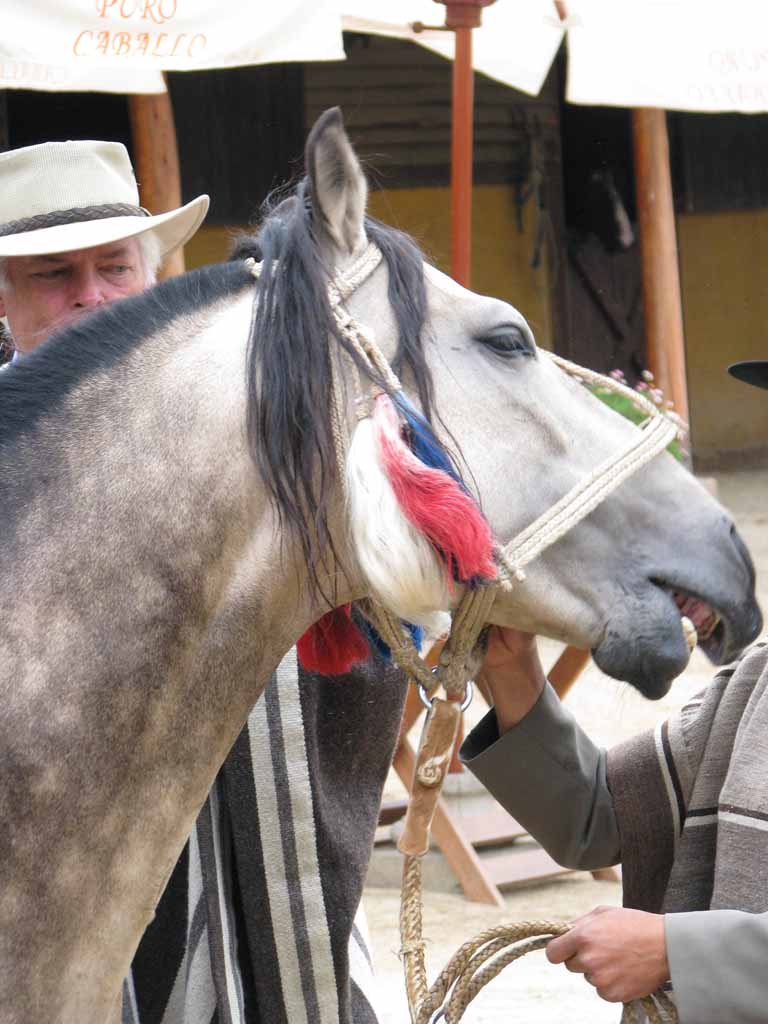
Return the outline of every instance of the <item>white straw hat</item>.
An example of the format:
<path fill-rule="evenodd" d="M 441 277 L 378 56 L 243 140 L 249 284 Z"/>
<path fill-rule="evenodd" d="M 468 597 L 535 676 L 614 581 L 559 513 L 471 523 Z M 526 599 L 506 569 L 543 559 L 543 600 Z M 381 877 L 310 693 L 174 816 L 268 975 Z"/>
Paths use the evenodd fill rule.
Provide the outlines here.
<path fill-rule="evenodd" d="M 154 216 L 139 206 L 138 189 L 126 148 L 120 143 L 97 141 L 71 141 L 47 143 L 0 153 L 0 258 L 59 253 L 98 246 L 153 231 L 158 240 L 162 255 L 185 243 L 198 229 L 208 209 L 209 197 L 203 194 L 179 209 Z"/>

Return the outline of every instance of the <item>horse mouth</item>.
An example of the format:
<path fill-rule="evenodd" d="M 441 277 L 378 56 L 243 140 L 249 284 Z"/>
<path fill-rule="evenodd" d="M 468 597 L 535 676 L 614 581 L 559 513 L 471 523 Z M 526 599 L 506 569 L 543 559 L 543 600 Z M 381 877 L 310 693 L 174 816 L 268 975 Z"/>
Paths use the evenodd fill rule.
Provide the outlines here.
<path fill-rule="evenodd" d="M 675 605 L 680 617 L 681 629 L 689 647 L 699 646 L 712 663 L 719 664 L 724 654 L 726 643 L 726 628 L 724 619 L 720 612 L 709 604 L 702 598 L 695 594 L 667 584 L 661 581 L 653 581 L 660 589 L 667 593 Z"/>

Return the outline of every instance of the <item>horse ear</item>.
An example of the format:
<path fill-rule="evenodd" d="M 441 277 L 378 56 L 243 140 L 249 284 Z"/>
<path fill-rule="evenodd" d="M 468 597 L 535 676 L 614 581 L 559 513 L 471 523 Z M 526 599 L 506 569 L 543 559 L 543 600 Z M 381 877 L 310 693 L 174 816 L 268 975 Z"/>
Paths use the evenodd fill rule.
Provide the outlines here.
<path fill-rule="evenodd" d="M 351 253 L 364 241 L 364 218 L 367 196 L 367 183 L 359 162 L 345 131 L 341 111 L 337 106 L 324 112 L 314 125 L 307 140 L 305 162 L 312 191 L 312 200 L 317 222 L 323 225 L 334 244 L 341 249 Z"/>

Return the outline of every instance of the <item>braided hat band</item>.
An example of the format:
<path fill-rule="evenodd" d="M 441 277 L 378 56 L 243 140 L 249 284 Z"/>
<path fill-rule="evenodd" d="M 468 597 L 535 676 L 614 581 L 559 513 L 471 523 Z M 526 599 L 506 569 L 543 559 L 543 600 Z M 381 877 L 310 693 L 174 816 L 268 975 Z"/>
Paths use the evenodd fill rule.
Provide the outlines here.
<path fill-rule="evenodd" d="M 152 216 L 145 208 L 126 203 L 113 203 L 74 208 L 42 214 L 0 224 L 0 237 L 64 225 L 124 216 L 143 217 Z"/>

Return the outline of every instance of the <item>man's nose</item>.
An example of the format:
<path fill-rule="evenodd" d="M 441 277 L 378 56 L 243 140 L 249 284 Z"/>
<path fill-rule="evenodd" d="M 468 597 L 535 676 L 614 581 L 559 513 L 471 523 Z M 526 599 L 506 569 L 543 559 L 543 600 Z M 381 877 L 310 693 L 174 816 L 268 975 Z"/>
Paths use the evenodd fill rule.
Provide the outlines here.
<path fill-rule="evenodd" d="M 87 309 L 95 307 L 108 301 L 108 290 L 105 283 L 95 269 L 83 268 L 73 281 L 72 304 L 73 308 Z"/>

